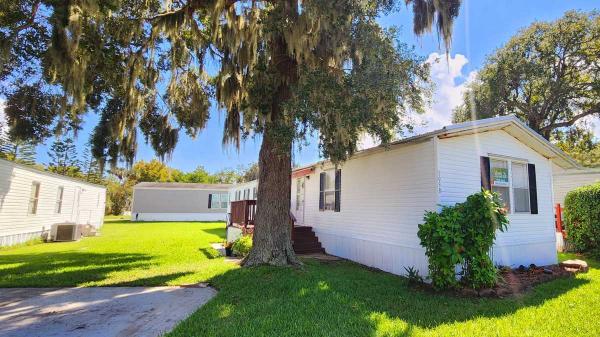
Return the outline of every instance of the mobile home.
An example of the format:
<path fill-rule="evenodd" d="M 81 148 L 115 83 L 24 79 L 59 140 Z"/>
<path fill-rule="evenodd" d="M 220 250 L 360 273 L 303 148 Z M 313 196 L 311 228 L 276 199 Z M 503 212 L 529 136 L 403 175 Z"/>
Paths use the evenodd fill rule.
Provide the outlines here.
<path fill-rule="evenodd" d="M 16 244 L 40 237 L 49 233 L 53 224 L 66 223 L 87 224 L 99 228 L 103 223 L 105 204 L 105 186 L 87 183 L 80 180 L 44 171 L 28 166 L 0 159 L 0 246 L 7 246 Z"/>
<path fill-rule="evenodd" d="M 417 235 L 418 228 L 426 211 L 437 210 L 442 206 L 465 201 L 466 197 L 486 187 L 500 194 L 509 213 L 510 224 L 508 231 L 499 234 L 492 251 L 495 264 L 513 266 L 534 264 L 545 265 L 556 263 L 552 178 L 552 164 L 567 170 L 578 166 L 572 159 L 517 119 L 511 116 L 452 125 L 433 132 L 398 141 L 387 147 L 381 146 L 358 152 L 349 160 L 336 167 L 328 160 L 296 169 L 292 175 L 292 211 L 299 225 L 311 226 L 326 252 L 396 274 L 405 274 L 405 267 L 417 267 L 423 274 L 427 274 L 428 262 Z"/>

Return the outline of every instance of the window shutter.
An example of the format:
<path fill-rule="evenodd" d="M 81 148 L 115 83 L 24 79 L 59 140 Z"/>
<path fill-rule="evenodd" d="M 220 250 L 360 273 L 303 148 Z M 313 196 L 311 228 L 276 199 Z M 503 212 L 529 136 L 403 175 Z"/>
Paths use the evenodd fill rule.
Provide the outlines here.
<path fill-rule="evenodd" d="M 335 173 L 335 212 L 340 212 L 340 205 L 341 199 L 340 201 L 341 189 L 341 170 L 337 169 Z"/>
<path fill-rule="evenodd" d="M 486 190 L 491 190 L 490 168 L 490 159 L 489 157 L 481 156 L 480 159 L 481 184 L 481 187 Z"/>
<path fill-rule="evenodd" d="M 209 194 L 208 197 L 208 208 L 211 209 L 212 195 L 213 194 Z"/>
<path fill-rule="evenodd" d="M 320 181 L 319 200 L 319 210 L 323 211 L 324 209 L 324 197 L 325 177 L 326 172 L 321 172 L 320 175 Z"/>
<path fill-rule="evenodd" d="M 536 178 L 536 174 L 535 165 L 533 164 L 528 164 L 529 191 L 530 195 L 530 208 L 531 214 L 538 214 L 537 188 Z"/>

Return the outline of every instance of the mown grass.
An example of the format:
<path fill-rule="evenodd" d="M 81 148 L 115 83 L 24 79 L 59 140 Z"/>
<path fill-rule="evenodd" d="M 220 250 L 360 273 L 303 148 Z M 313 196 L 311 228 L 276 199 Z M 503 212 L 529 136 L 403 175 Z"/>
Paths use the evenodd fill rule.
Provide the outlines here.
<path fill-rule="evenodd" d="M 214 255 L 208 243 L 222 240 L 224 233 L 223 225 L 216 223 L 108 223 L 102 230 L 102 236 L 74 243 L 44 244 L 14 249 L 0 252 L 0 286 L 124 285 L 148 285 L 181 284 L 208 281 L 220 291 L 215 298 L 177 326 L 167 337 L 218 336 L 487 336 L 599 336 L 600 329 L 600 264 L 590 259 L 591 271 L 573 278 L 557 280 L 538 286 L 522 297 L 506 299 L 468 299 L 417 290 L 408 286 L 405 278 L 372 270 L 347 261 L 325 262 L 306 260 L 304 268 L 241 268 Z"/>
<path fill-rule="evenodd" d="M 224 223 L 167 222 L 163 223 L 130 223 L 121 219 L 108 218 L 101 230 L 101 236 L 85 238 L 77 242 L 47 243 L 6 249 L 0 252 L 0 287 L 44 287 L 67 286 L 166 285 L 190 284 L 208 280 L 215 276 L 235 267 L 232 263 L 224 262 L 217 252 L 209 246 L 211 242 L 221 242 L 225 234 Z"/>

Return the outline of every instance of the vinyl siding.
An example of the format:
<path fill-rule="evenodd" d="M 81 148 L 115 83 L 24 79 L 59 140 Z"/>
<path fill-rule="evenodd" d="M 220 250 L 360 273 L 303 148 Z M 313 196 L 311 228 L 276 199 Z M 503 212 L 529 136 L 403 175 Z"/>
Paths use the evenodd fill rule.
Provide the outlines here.
<path fill-rule="evenodd" d="M 553 203 L 552 192 L 552 162 L 504 131 L 499 130 L 470 135 L 440 139 L 438 143 L 439 182 L 440 203 L 444 205 L 451 205 L 465 200 L 468 195 L 478 192 L 481 188 L 480 165 L 480 156 L 490 156 L 496 155 L 524 159 L 536 166 L 538 205 L 539 214 L 509 214 L 510 225 L 507 232 L 498 233 L 494 251 L 494 263 L 505 265 L 534 264 L 544 265 L 556 262 Z"/>
<path fill-rule="evenodd" d="M 564 199 L 567 193 L 579 187 L 592 184 L 600 181 L 600 171 L 596 170 L 563 170 L 557 167 L 554 167 L 554 174 L 553 178 L 554 182 L 554 204 L 559 203 L 564 205 Z"/>
<path fill-rule="evenodd" d="M 206 190 L 194 189 L 144 188 L 134 188 L 132 211 L 132 217 L 136 213 L 226 213 L 226 209 L 220 209 L 208 208 L 208 202 L 209 194 L 218 194 L 222 193 L 227 194 L 228 190 Z"/>
<path fill-rule="evenodd" d="M 26 233 L 38 233 L 49 230 L 52 224 L 64 222 L 74 222 L 82 224 L 90 224 L 98 228 L 103 224 L 105 200 L 105 188 L 97 185 L 88 184 L 56 175 L 39 171 L 33 168 L 24 167 L 4 160 L 0 160 L 0 237 L 8 237 Z M 36 214 L 28 214 L 29 201 L 33 181 L 40 182 L 39 198 Z M 62 207 L 60 213 L 55 212 L 58 186 L 64 187 Z M 76 191 L 80 191 L 79 203 L 76 202 Z"/>
<path fill-rule="evenodd" d="M 331 167 L 318 165 L 315 172 L 309 175 L 305 183 L 305 204 L 304 217 L 295 210 L 297 178 L 292 180 L 291 203 L 295 217 L 306 224 L 312 226 L 327 252 L 370 266 L 398 274 L 405 274 L 404 267 L 415 266 L 423 272 L 427 271 L 427 261 L 417 236 L 418 224 L 422 221 L 425 210 L 434 210 L 437 202 L 435 164 L 435 145 L 433 139 L 425 142 L 394 147 L 390 149 L 355 157 L 341 165 L 341 212 L 319 211 L 319 173 Z"/>

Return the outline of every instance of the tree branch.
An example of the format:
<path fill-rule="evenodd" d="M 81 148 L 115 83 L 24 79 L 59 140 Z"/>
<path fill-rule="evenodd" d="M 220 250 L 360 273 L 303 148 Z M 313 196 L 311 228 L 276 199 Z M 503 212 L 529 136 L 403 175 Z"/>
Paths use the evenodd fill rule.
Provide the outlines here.
<path fill-rule="evenodd" d="M 557 123 L 552 123 L 548 125 L 541 128 L 540 131 L 546 131 L 562 127 L 567 127 L 572 125 L 577 121 L 580 119 L 593 114 L 600 114 L 600 105 L 597 106 L 586 111 L 569 119 L 569 120 Z"/>
<path fill-rule="evenodd" d="M 39 0 L 33 4 L 30 16 L 25 23 L 21 25 L 16 27 L 15 30 L 12 35 L 14 36 L 18 35 L 19 32 L 28 28 L 32 26 L 35 20 L 41 1 Z"/>

